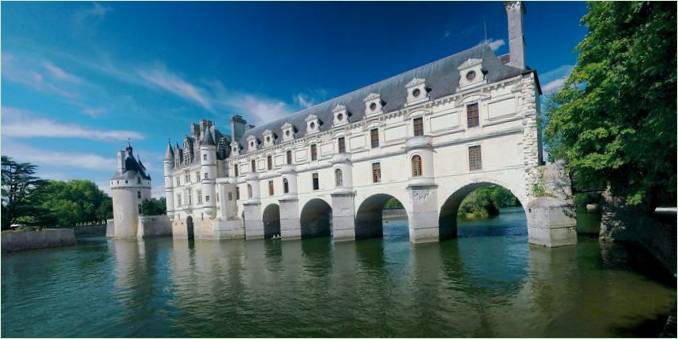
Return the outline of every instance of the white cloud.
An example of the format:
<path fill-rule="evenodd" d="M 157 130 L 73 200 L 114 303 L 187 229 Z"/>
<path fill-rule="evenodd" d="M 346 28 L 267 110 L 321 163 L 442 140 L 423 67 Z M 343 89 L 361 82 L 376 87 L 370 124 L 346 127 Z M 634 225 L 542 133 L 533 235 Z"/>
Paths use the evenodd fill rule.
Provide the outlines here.
<path fill-rule="evenodd" d="M 481 41 L 479 45 L 486 44 L 488 44 L 490 48 L 494 51 L 498 50 L 501 47 L 505 45 L 505 41 L 502 39 L 489 39 Z"/>
<path fill-rule="evenodd" d="M 263 123 L 278 119 L 291 113 L 286 103 L 276 100 L 263 98 L 248 94 L 242 94 L 227 99 L 226 104 L 236 109 L 240 112 L 246 114 L 254 118 L 256 123 Z"/>
<path fill-rule="evenodd" d="M 65 153 L 36 148 L 23 144 L 5 141 L 3 147 L 3 152 L 9 156 L 23 162 L 28 162 L 36 164 L 40 166 L 59 167 L 66 167 L 86 169 L 91 170 L 112 171 L 115 167 L 115 159 L 102 157 L 96 154 L 86 153 L 69 152 Z"/>
<path fill-rule="evenodd" d="M 76 138 L 94 140 L 125 140 L 130 139 L 139 140 L 144 139 L 143 134 L 137 132 L 125 130 L 104 130 L 91 128 L 74 124 L 66 124 L 44 118 L 36 117 L 34 113 L 27 111 L 11 107 L 2 107 L 2 134 L 9 137 L 20 138 L 50 137 L 55 138 Z"/>
<path fill-rule="evenodd" d="M 3 78 L 11 82 L 17 83 L 45 93 L 53 94 L 70 99 L 72 99 L 77 96 L 73 92 L 66 90 L 61 86 L 56 85 L 50 78 L 52 74 L 49 72 L 43 73 L 33 70 L 31 66 L 24 60 L 17 58 L 12 54 L 3 51 L 2 56 L 2 72 Z"/>
<path fill-rule="evenodd" d="M 82 79 L 72 74 L 67 72 L 61 68 L 54 64 L 48 61 L 43 62 L 43 66 L 54 78 L 65 81 L 75 83 L 82 83 L 83 81 Z"/>
<path fill-rule="evenodd" d="M 106 110 L 103 108 L 98 107 L 100 108 L 87 107 L 82 109 L 82 112 L 91 117 L 95 118 L 100 116 L 104 114 Z"/>
<path fill-rule="evenodd" d="M 162 65 L 158 64 L 150 68 L 137 70 L 138 74 L 145 80 L 158 87 L 185 99 L 192 101 L 197 104 L 206 109 L 211 110 L 211 106 L 209 98 L 205 92 L 200 88 L 186 81 L 179 76 L 169 71 Z"/>
<path fill-rule="evenodd" d="M 315 104 L 314 100 L 307 95 L 303 93 L 298 93 L 294 98 L 294 102 L 298 105 L 304 108 L 310 107 L 314 105 Z"/>
<path fill-rule="evenodd" d="M 574 66 L 570 65 L 562 65 L 554 69 L 544 73 L 540 75 L 540 79 L 544 84 L 542 87 L 542 93 L 545 95 L 551 95 L 559 91 L 564 85 L 567 79 L 573 70 Z"/>

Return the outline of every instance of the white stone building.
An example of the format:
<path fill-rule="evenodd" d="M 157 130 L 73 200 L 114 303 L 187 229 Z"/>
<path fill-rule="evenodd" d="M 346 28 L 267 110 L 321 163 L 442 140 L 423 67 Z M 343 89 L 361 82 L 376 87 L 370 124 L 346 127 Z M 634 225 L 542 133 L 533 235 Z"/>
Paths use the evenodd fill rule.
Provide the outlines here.
<path fill-rule="evenodd" d="M 208 120 L 193 125 L 181 148 L 168 145 L 165 163 L 165 183 L 168 211 L 176 238 L 194 237 L 208 239 L 246 238 L 254 239 L 280 235 L 284 240 L 329 234 L 336 240 L 349 240 L 382 235 L 381 212 L 387 200 L 394 197 L 403 205 L 408 215 L 410 240 L 415 243 L 439 240 L 456 236 L 456 213 L 462 199 L 471 191 L 484 185 L 496 184 L 507 188 L 518 198 L 528 215 L 529 242 L 550 246 L 576 243 L 573 218 L 564 214 L 567 199 L 536 197 L 534 186 L 541 186 L 542 152 L 538 124 L 540 88 L 536 72 L 525 66 L 522 26 L 523 4 L 514 2 L 505 4 L 509 23 L 509 55 L 497 56 L 488 45 L 480 45 L 343 95 L 261 126 L 249 126 L 239 115 L 231 118 L 231 135 L 224 135 Z"/>

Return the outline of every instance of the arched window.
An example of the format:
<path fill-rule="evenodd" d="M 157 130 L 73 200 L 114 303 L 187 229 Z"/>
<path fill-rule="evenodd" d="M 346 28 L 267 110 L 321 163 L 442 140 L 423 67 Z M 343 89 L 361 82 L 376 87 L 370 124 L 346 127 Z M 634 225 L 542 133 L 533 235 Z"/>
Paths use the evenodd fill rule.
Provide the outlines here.
<path fill-rule="evenodd" d="M 412 176 L 415 177 L 422 176 L 422 161 L 420 156 L 419 155 L 415 155 L 411 158 Z"/>
<path fill-rule="evenodd" d="M 289 193 L 289 184 L 287 178 L 283 178 L 283 190 L 285 194 L 288 193 Z"/>
<path fill-rule="evenodd" d="M 248 196 L 248 198 L 251 199 L 252 197 L 252 187 L 249 183 L 247 186 Z"/>
<path fill-rule="evenodd" d="M 343 177 L 341 169 L 335 169 L 335 183 L 336 187 L 340 187 L 343 186 Z"/>

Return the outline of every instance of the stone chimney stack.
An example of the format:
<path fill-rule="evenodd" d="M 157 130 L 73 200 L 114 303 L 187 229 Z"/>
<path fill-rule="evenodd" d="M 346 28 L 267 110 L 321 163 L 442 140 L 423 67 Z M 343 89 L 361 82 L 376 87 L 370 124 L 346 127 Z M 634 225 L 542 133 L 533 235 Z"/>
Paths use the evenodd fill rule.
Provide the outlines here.
<path fill-rule="evenodd" d="M 525 69 L 525 46 L 523 28 L 523 16 L 525 12 L 525 4 L 521 1 L 505 1 L 504 4 L 507 14 L 509 43 L 509 54 L 510 58 L 509 65 L 522 69 Z"/>
<path fill-rule="evenodd" d="M 247 122 L 239 115 L 234 115 L 231 120 L 231 126 L 232 140 L 234 141 L 238 141 L 242 136 L 246 130 Z"/>

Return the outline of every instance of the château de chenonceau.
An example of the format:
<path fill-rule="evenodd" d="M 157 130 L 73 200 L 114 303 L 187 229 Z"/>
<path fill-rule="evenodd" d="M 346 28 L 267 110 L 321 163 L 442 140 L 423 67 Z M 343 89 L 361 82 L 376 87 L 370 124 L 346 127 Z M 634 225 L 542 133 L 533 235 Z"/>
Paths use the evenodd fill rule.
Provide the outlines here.
<path fill-rule="evenodd" d="M 536 72 L 526 66 L 522 25 L 523 3 L 505 3 L 509 29 L 509 55 L 497 56 L 488 44 L 482 44 L 343 95 L 260 126 L 251 126 L 239 115 L 231 116 L 229 136 L 219 131 L 215 122 L 206 120 L 193 124 L 182 144 L 168 144 L 164 161 L 164 181 L 168 221 L 174 238 L 221 239 L 254 239 L 279 237 L 284 240 L 328 235 L 337 241 L 382 236 L 382 211 L 387 201 L 396 198 L 407 213 L 410 241 L 414 243 L 437 241 L 456 236 L 457 209 L 467 193 L 486 185 L 499 185 L 511 191 L 523 206 L 528 220 L 528 238 L 531 243 L 548 246 L 576 244 L 575 220 L 572 213 L 568 179 L 554 164 L 544 166 L 538 120 L 541 90 Z M 129 193 L 123 199 L 133 199 L 135 193 Z M 134 207 L 137 202 L 125 204 Z"/>

